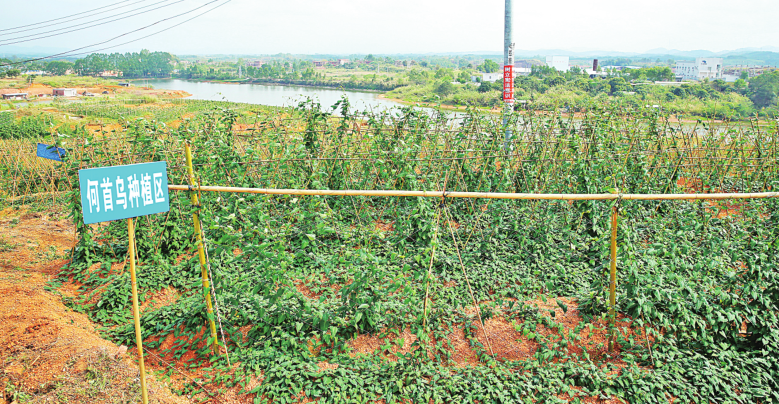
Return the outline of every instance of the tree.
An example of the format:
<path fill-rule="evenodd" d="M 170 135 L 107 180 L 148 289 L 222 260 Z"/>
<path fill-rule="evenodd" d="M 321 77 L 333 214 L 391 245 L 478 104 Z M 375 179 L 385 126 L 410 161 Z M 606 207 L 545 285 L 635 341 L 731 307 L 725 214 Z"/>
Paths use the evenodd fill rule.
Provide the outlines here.
<path fill-rule="evenodd" d="M 500 69 L 500 65 L 499 67 L 498 63 L 493 60 L 489 59 L 488 59 L 484 61 L 482 65 L 479 65 L 479 70 L 483 72 L 490 73 L 498 72 Z"/>
<path fill-rule="evenodd" d="M 423 70 L 414 68 L 407 73 L 409 78 L 413 83 L 418 84 L 423 84 L 427 82 L 429 78 L 430 74 L 430 70 Z"/>
<path fill-rule="evenodd" d="M 446 96 L 452 94 L 455 90 L 455 88 L 453 84 L 449 81 L 440 81 L 437 85 L 434 91 L 438 94 L 442 96 Z"/>
<path fill-rule="evenodd" d="M 747 84 L 745 80 L 740 78 L 734 82 L 733 86 L 738 92 L 742 92 L 747 88 Z"/>
<path fill-rule="evenodd" d="M 469 81 L 470 79 L 470 72 L 469 72 L 466 70 L 461 70 L 458 76 L 457 81 L 463 84 Z"/>
<path fill-rule="evenodd" d="M 624 78 L 620 77 L 616 77 L 609 80 L 610 90 L 611 94 L 614 94 L 616 92 L 622 92 L 627 91 L 627 83 Z"/>
<path fill-rule="evenodd" d="M 726 82 L 721 79 L 717 79 L 711 82 L 712 89 L 713 88 L 717 91 L 718 91 L 722 92 L 727 86 Z"/>
<path fill-rule="evenodd" d="M 74 63 L 67 61 L 51 61 L 46 64 L 44 70 L 53 75 L 60 76 L 66 75 L 68 71 L 74 69 Z"/>
<path fill-rule="evenodd" d="M 549 66 L 543 65 L 532 65 L 531 68 L 531 76 L 541 77 L 556 75 L 560 73 L 554 68 Z"/>
<path fill-rule="evenodd" d="M 647 79 L 651 81 L 674 81 L 674 76 L 673 72 L 670 67 L 664 66 L 659 66 L 646 69 L 645 68 Z"/>
<path fill-rule="evenodd" d="M 444 68 L 440 68 L 436 70 L 434 75 L 435 79 L 439 79 L 443 81 L 447 81 L 451 82 L 453 79 L 454 73 L 452 69 Z"/>
<path fill-rule="evenodd" d="M 743 70 L 740 75 L 740 79 L 747 81 L 749 79 L 749 75 L 748 71 L 744 70 Z"/>
<path fill-rule="evenodd" d="M 485 93 L 490 91 L 492 90 L 492 86 L 491 83 L 484 81 L 482 81 L 480 85 L 477 89 L 477 91 L 481 93 Z"/>
<path fill-rule="evenodd" d="M 545 84 L 551 87 L 562 85 L 566 83 L 565 78 L 561 76 L 552 76 L 554 77 L 549 77 L 545 80 Z"/>
<path fill-rule="evenodd" d="M 6 70 L 6 75 L 11 78 L 19 76 L 21 73 L 22 72 L 18 69 L 11 69 L 7 71 Z"/>
<path fill-rule="evenodd" d="M 675 87 L 672 91 L 673 94 L 678 97 L 683 98 L 687 96 L 687 89 L 684 87 Z"/>
<path fill-rule="evenodd" d="M 749 87 L 749 97 L 756 106 L 761 107 L 768 107 L 777 104 L 777 98 L 779 95 L 779 71 L 774 71 L 770 73 L 765 73 L 750 80 Z"/>

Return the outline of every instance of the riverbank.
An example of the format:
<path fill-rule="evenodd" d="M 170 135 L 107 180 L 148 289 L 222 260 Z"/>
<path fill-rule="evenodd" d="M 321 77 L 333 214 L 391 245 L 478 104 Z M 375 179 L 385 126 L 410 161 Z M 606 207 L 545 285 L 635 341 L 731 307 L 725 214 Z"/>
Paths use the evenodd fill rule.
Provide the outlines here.
<path fill-rule="evenodd" d="M 466 112 L 468 108 L 467 106 L 456 106 L 444 104 L 437 104 L 426 102 L 412 102 L 396 98 L 388 97 L 385 93 L 378 96 L 378 98 L 405 105 L 414 106 L 452 111 L 459 112 Z M 498 108 L 493 108 L 493 109 L 482 107 L 471 107 L 483 112 L 494 114 L 499 114 L 503 111 Z"/>
<path fill-rule="evenodd" d="M 190 93 L 180 90 L 156 89 L 148 87 L 133 86 L 127 87 L 118 85 L 116 82 L 103 80 L 90 83 L 83 80 L 72 80 L 68 82 L 56 82 L 48 84 L 38 83 L 20 85 L 16 80 L 2 79 L 0 83 L 0 94 L 19 93 L 27 93 L 27 98 L 22 103 L 50 102 L 54 94 L 54 88 L 62 87 L 73 89 L 80 98 L 87 94 L 91 96 L 105 98 L 130 98 L 153 97 L 165 99 L 176 99 L 190 97 Z M 59 85 L 56 87 L 50 84 Z M 67 97 L 70 99 L 75 97 Z"/>

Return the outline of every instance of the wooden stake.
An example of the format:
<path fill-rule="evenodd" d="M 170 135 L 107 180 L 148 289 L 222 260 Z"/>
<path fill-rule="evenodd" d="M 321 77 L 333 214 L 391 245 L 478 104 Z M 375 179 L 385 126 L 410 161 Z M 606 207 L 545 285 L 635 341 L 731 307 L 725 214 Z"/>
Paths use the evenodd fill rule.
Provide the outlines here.
<path fill-rule="evenodd" d="M 207 316 L 209 323 L 212 342 L 212 349 L 214 353 L 218 353 L 218 341 L 214 317 L 213 308 L 210 291 L 210 285 L 204 248 L 201 226 L 198 213 L 200 208 L 197 192 L 191 192 L 191 202 L 193 206 L 197 208 L 193 213 L 194 231 L 196 236 L 203 288 L 203 293 L 206 304 L 207 312 Z M 195 188 L 195 179 L 193 171 L 191 152 L 189 144 L 185 144 L 185 148 L 187 169 L 190 184 Z"/>
<path fill-rule="evenodd" d="M 608 346 L 610 352 L 613 349 L 616 337 L 616 311 L 615 307 L 616 303 L 616 275 L 617 253 L 617 234 L 618 212 L 617 206 L 614 206 L 612 211 L 611 224 L 611 239 L 610 254 L 611 252 L 610 269 L 609 298 L 610 308 L 609 312 L 610 316 L 610 332 Z"/>
<path fill-rule="evenodd" d="M 142 389 L 142 404 L 148 404 L 148 395 L 146 383 L 144 360 L 143 354 L 142 335 L 140 321 L 137 286 L 135 264 L 135 238 L 133 218 L 127 218 L 128 231 L 130 266 L 133 314 L 136 338 L 136 343 L 138 351 L 141 391 Z"/>

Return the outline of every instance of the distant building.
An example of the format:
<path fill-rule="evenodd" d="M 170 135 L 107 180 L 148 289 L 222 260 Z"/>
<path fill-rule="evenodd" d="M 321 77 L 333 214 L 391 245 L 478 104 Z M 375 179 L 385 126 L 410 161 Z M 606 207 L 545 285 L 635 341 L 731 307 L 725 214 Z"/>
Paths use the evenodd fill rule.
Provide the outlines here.
<path fill-rule="evenodd" d="M 588 78 L 605 77 L 609 74 L 605 71 L 598 71 L 591 69 L 581 69 L 590 77 Z"/>
<path fill-rule="evenodd" d="M 77 95 L 77 90 L 72 88 L 57 88 L 53 89 L 53 95 L 56 96 L 72 97 Z"/>
<path fill-rule="evenodd" d="M 118 83 L 119 86 L 126 87 L 130 87 L 130 83 Z"/>
<path fill-rule="evenodd" d="M 501 71 L 502 72 L 488 73 L 483 73 L 481 77 L 482 81 L 485 82 L 494 82 L 498 80 L 503 78 L 503 72 Z"/>
<path fill-rule="evenodd" d="M 315 68 L 324 68 L 328 63 L 327 61 L 313 61 Z"/>
<path fill-rule="evenodd" d="M 569 56 L 546 56 L 546 62 L 547 66 L 552 67 L 559 71 L 566 72 L 569 70 Z"/>
<path fill-rule="evenodd" d="M 115 71 L 107 70 L 102 72 L 98 75 L 101 77 L 121 77 L 123 76 L 123 72 L 121 71 Z"/>
<path fill-rule="evenodd" d="M 257 60 L 256 61 L 252 61 L 247 63 L 247 66 L 256 67 L 262 67 L 264 64 L 264 62 Z"/>
<path fill-rule="evenodd" d="M 723 58 L 696 58 L 696 61 L 680 61 L 676 62 L 675 75 L 678 81 L 689 80 L 701 81 L 705 79 L 714 80 L 719 79 L 723 79 L 724 70 L 723 65 Z"/>
<path fill-rule="evenodd" d="M 640 69 L 640 67 L 639 66 L 635 66 L 625 65 L 624 66 L 620 65 L 619 66 L 615 65 L 611 65 L 609 66 L 603 66 L 602 65 L 601 70 L 606 71 L 621 71 L 630 69 L 631 70 Z"/>
<path fill-rule="evenodd" d="M 28 93 L 11 93 L 7 94 L 2 94 L 2 98 L 5 100 L 12 100 L 27 99 L 28 95 Z"/>
<path fill-rule="evenodd" d="M 338 59 L 337 62 L 339 65 L 343 65 L 351 62 L 350 61 L 349 59 Z"/>
<path fill-rule="evenodd" d="M 494 82 L 503 79 L 503 72 L 489 73 L 480 73 L 471 76 L 471 82 L 477 82 L 481 81 L 484 82 Z M 531 72 L 531 68 L 516 68 L 516 66 L 513 70 L 513 77 L 515 78 L 518 76 L 528 76 Z"/>

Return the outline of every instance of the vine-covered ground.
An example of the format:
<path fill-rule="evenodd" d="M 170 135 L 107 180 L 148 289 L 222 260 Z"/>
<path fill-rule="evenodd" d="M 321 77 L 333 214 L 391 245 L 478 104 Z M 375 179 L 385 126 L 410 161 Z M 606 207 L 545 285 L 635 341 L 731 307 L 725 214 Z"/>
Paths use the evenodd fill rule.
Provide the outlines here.
<path fill-rule="evenodd" d="M 765 403 L 779 401 L 779 340 L 777 250 L 779 243 L 777 200 L 701 201 L 534 201 L 393 197 L 288 196 L 202 192 L 200 206 L 216 305 L 220 345 L 223 333 L 227 346 L 212 354 L 191 218 L 194 209 L 186 192 L 171 192 L 171 212 L 136 219 L 144 339 L 152 369 L 192 400 L 241 400 L 251 402 L 426 402 L 441 403 L 670 402 Z M 470 113 L 455 120 L 406 109 L 382 113 L 354 113 L 345 101 L 327 110 L 310 101 L 293 110 L 236 111 L 230 108 L 201 113 L 175 126 L 139 119 L 123 124 L 120 137 L 88 134 L 61 143 L 71 151 L 63 169 L 69 180 L 68 206 L 76 223 L 81 223 L 76 168 L 166 159 L 171 184 L 187 184 L 182 149 L 187 141 L 193 148 L 195 170 L 200 184 L 264 188 L 426 190 L 558 193 L 772 192 L 779 184 L 776 126 L 675 126 L 654 110 L 634 110 L 617 106 L 589 111 L 579 119 L 525 115 L 512 124 L 514 140 L 505 151 L 501 125 L 492 118 Z M 93 226 L 77 225 L 78 241 L 69 264 L 51 286 L 63 291 L 77 284 L 79 297 L 69 303 L 99 325 L 106 338 L 133 347 L 126 227 L 123 221 Z M 610 216 L 615 207 L 619 213 L 616 347 L 608 348 L 608 284 Z"/>

